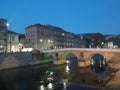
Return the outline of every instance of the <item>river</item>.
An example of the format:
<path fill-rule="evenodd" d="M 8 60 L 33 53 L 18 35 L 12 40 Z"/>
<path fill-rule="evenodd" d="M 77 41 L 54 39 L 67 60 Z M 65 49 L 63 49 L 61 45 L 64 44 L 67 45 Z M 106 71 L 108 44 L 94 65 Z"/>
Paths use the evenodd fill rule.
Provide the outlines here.
<path fill-rule="evenodd" d="M 16 69 L 4 70 L 0 71 L 0 90 L 46 90 L 41 88 L 41 85 L 44 85 L 45 88 L 47 88 L 47 86 L 50 82 L 51 83 L 55 84 L 57 86 L 53 89 L 45 89 L 48 90 L 78 90 L 82 89 L 87 90 L 97 90 L 103 87 L 107 81 L 111 78 L 111 71 L 106 71 L 102 73 L 96 73 L 92 71 L 91 71 L 90 67 L 82 69 L 83 68 L 73 68 L 73 67 L 70 69 L 67 64 L 56 66 L 52 64 L 47 64 L 43 65 L 39 65 L 27 67 L 15 68 Z"/>

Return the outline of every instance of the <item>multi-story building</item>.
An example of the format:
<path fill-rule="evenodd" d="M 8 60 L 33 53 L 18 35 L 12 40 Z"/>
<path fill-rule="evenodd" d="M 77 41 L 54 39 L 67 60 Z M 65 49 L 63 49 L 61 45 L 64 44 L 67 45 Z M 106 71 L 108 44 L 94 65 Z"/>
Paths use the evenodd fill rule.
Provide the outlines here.
<path fill-rule="evenodd" d="M 32 25 L 25 28 L 26 34 L 25 32 L 26 46 L 27 48 L 31 48 L 39 50 L 52 49 L 64 48 L 73 47 L 80 47 L 79 43 L 80 37 L 72 33 L 68 32 L 67 32 L 64 30 L 58 27 L 52 26 L 53 25 L 48 25 L 34 24 L 36 25 Z"/>
<path fill-rule="evenodd" d="M 10 52 L 15 52 L 20 51 L 20 47 L 21 48 L 19 44 L 19 34 L 12 31 L 8 30 L 7 35 L 7 51 Z"/>
<path fill-rule="evenodd" d="M 51 34 L 53 38 L 53 47 L 54 49 L 61 48 L 66 48 L 67 47 L 68 33 L 64 30 L 58 27 L 48 26 L 51 27 L 53 34 Z"/>
<path fill-rule="evenodd" d="M 26 46 L 27 48 L 31 48 L 39 50 L 46 49 L 50 49 L 52 47 L 53 43 L 53 37 L 51 36 L 53 32 L 52 31 L 50 28 L 43 25 L 37 24 L 29 26 L 26 28 L 25 39 L 26 37 Z"/>
<path fill-rule="evenodd" d="M 76 47 L 75 42 L 76 39 L 74 38 L 76 38 L 75 35 L 75 34 L 68 32 L 66 34 L 65 40 L 66 38 L 66 42 L 65 43 L 67 48 L 69 48 Z M 78 37 L 77 39 L 79 39 Z"/>
<path fill-rule="evenodd" d="M 74 47 L 78 47 L 79 48 L 83 47 L 83 44 L 85 46 L 83 43 L 84 40 L 79 37 L 81 36 L 77 35 L 74 34 L 74 40 L 73 38 L 74 42 L 73 43 Z"/>
<path fill-rule="evenodd" d="M 5 19 L 0 19 L 0 50 L 6 50 L 7 48 L 7 20 Z"/>

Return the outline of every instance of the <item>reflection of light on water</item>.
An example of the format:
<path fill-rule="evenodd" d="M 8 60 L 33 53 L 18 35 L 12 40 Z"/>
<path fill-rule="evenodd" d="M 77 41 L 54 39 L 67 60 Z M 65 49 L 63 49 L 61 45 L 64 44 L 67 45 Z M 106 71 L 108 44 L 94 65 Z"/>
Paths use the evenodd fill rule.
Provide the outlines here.
<path fill-rule="evenodd" d="M 68 84 L 68 79 L 63 79 L 62 81 L 64 88 L 65 90 Z"/>
<path fill-rule="evenodd" d="M 40 81 L 40 85 L 41 84 L 39 88 L 39 90 L 46 90 L 46 89 L 43 83 L 44 83 L 44 81 Z"/>
<path fill-rule="evenodd" d="M 48 81 L 52 81 L 55 80 L 51 77 L 48 77 L 47 79 Z"/>
<path fill-rule="evenodd" d="M 67 64 L 65 71 L 66 69 L 67 74 L 70 70 L 70 69 L 68 65 Z"/>
<path fill-rule="evenodd" d="M 67 65 L 69 63 L 71 62 L 68 60 L 66 60 Z"/>
<path fill-rule="evenodd" d="M 42 85 L 38 88 L 41 90 L 46 90 L 44 85 Z"/>
<path fill-rule="evenodd" d="M 105 65 L 105 61 L 103 59 L 103 65 Z"/>
<path fill-rule="evenodd" d="M 64 87 L 66 87 L 66 82 L 63 83 Z"/>
<path fill-rule="evenodd" d="M 99 66 L 102 67 L 102 60 L 99 60 Z"/>
<path fill-rule="evenodd" d="M 47 85 L 48 89 L 53 90 L 53 82 L 52 84 L 51 82 Z"/>
<path fill-rule="evenodd" d="M 95 60 L 91 59 L 91 65 L 94 65 L 94 61 Z"/>

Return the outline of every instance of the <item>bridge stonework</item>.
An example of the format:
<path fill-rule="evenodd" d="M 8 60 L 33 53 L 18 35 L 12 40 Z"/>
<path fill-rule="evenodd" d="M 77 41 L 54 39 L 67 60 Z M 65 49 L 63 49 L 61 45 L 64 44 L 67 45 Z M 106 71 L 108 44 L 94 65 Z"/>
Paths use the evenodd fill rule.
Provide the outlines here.
<path fill-rule="evenodd" d="M 90 64 L 91 57 L 95 54 L 99 54 L 103 55 L 106 59 L 106 61 L 115 60 L 116 62 L 120 62 L 120 50 L 118 49 L 89 49 L 75 48 L 68 48 L 66 49 L 49 50 L 44 52 L 49 52 L 54 58 L 55 60 L 58 59 L 58 61 L 59 63 L 57 64 L 62 64 L 66 62 L 66 58 L 69 53 L 72 53 L 77 57 L 78 61 L 82 58 L 80 57 L 83 57 L 85 61 L 85 67 L 89 66 Z M 56 59 L 56 57 L 56 53 L 58 53 L 58 55 Z"/>

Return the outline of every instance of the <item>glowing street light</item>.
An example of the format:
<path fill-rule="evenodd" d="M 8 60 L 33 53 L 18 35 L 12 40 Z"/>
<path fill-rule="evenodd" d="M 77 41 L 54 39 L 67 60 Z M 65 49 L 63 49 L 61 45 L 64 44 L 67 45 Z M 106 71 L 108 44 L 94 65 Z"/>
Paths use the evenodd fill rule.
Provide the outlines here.
<path fill-rule="evenodd" d="M 43 39 L 40 39 L 40 42 L 43 42 Z"/>
<path fill-rule="evenodd" d="M 9 27 L 11 25 L 8 23 L 6 23 L 6 26 Z"/>
<path fill-rule="evenodd" d="M 50 41 L 51 40 L 48 40 L 48 44 Z"/>
<path fill-rule="evenodd" d="M 66 34 L 62 33 L 62 37 L 63 36 Z"/>

